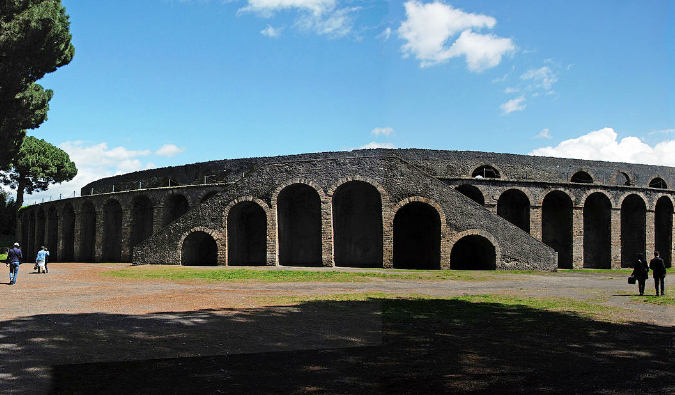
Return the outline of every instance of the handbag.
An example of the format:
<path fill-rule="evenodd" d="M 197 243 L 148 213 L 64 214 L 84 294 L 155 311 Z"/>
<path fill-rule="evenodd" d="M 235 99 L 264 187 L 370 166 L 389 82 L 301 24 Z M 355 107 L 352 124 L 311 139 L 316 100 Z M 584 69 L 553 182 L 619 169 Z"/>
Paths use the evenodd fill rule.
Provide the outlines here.
<path fill-rule="evenodd" d="M 636 282 L 636 277 L 633 275 L 631 275 L 628 279 L 628 283 L 631 284 L 635 284 Z"/>

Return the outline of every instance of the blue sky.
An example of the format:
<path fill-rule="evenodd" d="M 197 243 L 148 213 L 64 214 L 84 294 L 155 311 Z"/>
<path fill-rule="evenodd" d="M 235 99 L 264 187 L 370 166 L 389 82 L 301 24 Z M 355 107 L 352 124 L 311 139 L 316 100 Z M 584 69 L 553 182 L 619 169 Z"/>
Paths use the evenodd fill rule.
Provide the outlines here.
<path fill-rule="evenodd" d="M 65 149 L 81 170 L 76 179 L 25 198 L 28 203 L 70 195 L 94 179 L 125 172 L 211 160 L 376 147 L 471 150 L 675 165 L 675 134 L 674 71 L 667 66 L 675 56 L 675 12 L 667 1 L 454 1 L 232 0 L 120 0 L 114 1 L 62 0 L 70 19 L 76 54 L 73 62 L 39 81 L 54 92 L 47 123 L 28 133 Z"/>

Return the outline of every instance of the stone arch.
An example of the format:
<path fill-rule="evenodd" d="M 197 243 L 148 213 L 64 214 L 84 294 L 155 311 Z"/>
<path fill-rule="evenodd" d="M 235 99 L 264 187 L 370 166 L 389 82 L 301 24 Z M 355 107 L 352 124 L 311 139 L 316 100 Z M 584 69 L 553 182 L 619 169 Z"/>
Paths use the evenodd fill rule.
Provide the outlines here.
<path fill-rule="evenodd" d="M 382 198 L 379 190 L 369 182 L 353 180 L 343 183 L 336 188 L 333 193 L 332 204 L 334 243 L 335 266 L 358 267 L 382 267 L 383 253 L 383 237 Z"/>
<path fill-rule="evenodd" d="M 672 267 L 672 242 L 673 220 L 673 204 L 671 200 L 668 196 L 662 196 L 657 200 L 655 208 L 655 222 L 654 226 L 655 230 L 655 250 L 659 252 L 667 267 Z"/>
<path fill-rule="evenodd" d="M 41 207 L 39 207 L 36 213 L 36 220 L 35 241 L 29 251 L 29 254 L 36 255 L 38 250 L 45 244 L 46 224 L 46 217 L 45 210 Z"/>
<path fill-rule="evenodd" d="M 587 196 L 584 202 L 583 211 L 583 268 L 607 269 L 611 269 L 611 216 L 612 204 L 610 198 L 605 194 L 601 192 L 595 192 Z"/>
<path fill-rule="evenodd" d="M 162 222 L 163 226 L 167 226 L 170 223 L 174 221 L 189 211 L 190 207 L 189 201 L 185 195 L 176 193 L 170 193 L 165 199 L 164 203 L 163 218 Z"/>
<path fill-rule="evenodd" d="M 477 167 L 472 173 L 471 178 L 501 178 L 501 172 L 494 165 L 488 164 L 484 164 Z"/>
<path fill-rule="evenodd" d="M 570 178 L 570 182 L 574 183 L 578 183 L 591 184 L 594 182 L 594 178 L 590 172 L 591 171 L 589 171 L 585 169 L 580 169 L 575 172 Z"/>
<path fill-rule="evenodd" d="M 530 200 L 525 192 L 519 189 L 509 189 L 502 193 L 499 198 L 497 204 L 497 214 L 529 234 L 530 230 Z"/>
<path fill-rule="evenodd" d="M 630 194 L 624 198 L 621 204 L 621 267 L 633 267 L 636 257 L 638 253 L 644 256 L 646 247 L 646 205 L 644 199 L 636 194 Z"/>
<path fill-rule="evenodd" d="M 87 199 L 83 204 L 81 209 L 80 240 L 80 245 L 79 260 L 85 262 L 92 262 L 95 260 L 96 228 L 96 224 L 97 216 L 95 208 L 92 202 Z"/>
<path fill-rule="evenodd" d="M 668 189 L 668 185 L 663 178 L 664 177 L 656 176 L 650 180 L 648 184 L 649 188 L 666 189 Z"/>
<path fill-rule="evenodd" d="M 277 215 L 279 264 L 290 266 L 322 266 L 322 234 L 321 197 L 315 186 L 304 182 L 295 182 L 285 187 L 279 191 L 275 198 Z"/>
<path fill-rule="evenodd" d="M 61 216 L 62 216 L 61 227 L 61 246 L 60 257 L 61 261 L 71 261 L 75 260 L 75 225 L 76 221 L 75 214 L 72 204 L 66 203 L 63 208 Z"/>
<path fill-rule="evenodd" d="M 473 230 L 462 232 L 457 236 L 452 248 L 450 256 L 450 270 L 496 270 L 497 262 L 499 255 L 499 249 L 496 245 L 493 238 L 483 234 L 480 231 Z"/>
<path fill-rule="evenodd" d="M 19 211 L 20 233 L 21 232 L 19 241 L 22 248 L 28 247 L 29 243 L 29 237 L 30 217 L 29 219 L 30 210 L 26 209 L 23 209 Z"/>
<path fill-rule="evenodd" d="M 228 257 L 227 261 L 229 266 L 242 265 L 250 266 L 255 265 L 265 265 L 267 262 L 267 238 L 268 212 L 263 205 L 251 198 L 249 199 L 239 199 L 231 204 L 226 210 L 227 226 L 227 249 Z"/>
<path fill-rule="evenodd" d="M 485 205 L 485 199 L 483 194 L 479 188 L 475 186 L 468 184 L 461 184 L 463 185 L 458 185 L 455 189 L 470 199 L 481 205 Z"/>
<path fill-rule="evenodd" d="M 438 208 L 422 199 L 406 199 L 404 204 L 395 211 L 393 226 L 393 268 L 418 269 L 440 269 L 441 255 L 442 229 L 443 217 Z"/>
<path fill-rule="evenodd" d="M 558 267 L 565 269 L 573 269 L 573 204 L 572 200 L 568 194 L 559 190 L 548 192 L 545 197 L 542 203 L 542 241 L 547 245 L 554 249 L 558 254 Z"/>
<path fill-rule="evenodd" d="M 183 236 L 180 241 L 181 261 L 181 265 L 188 266 L 216 266 L 218 263 L 218 244 L 212 232 L 206 229 L 200 228 L 195 228 Z"/>
<path fill-rule="evenodd" d="M 59 227 L 59 218 L 57 208 L 54 204 L 48 209 L 47 218 L 48 218 L 47 223 L 47 239 L 45 245 L 50 251 L 49 261 L 57 261 L 59 254 L 58 247 L 59 233 L 58 235 Z"/>
<path fill-rule="evenodd" d="M 628 172 L 619 170 L 615 175 L 615 185 L 626 186 L 630 186 L 634 184 L 634 183 Z"/>
<path fill-rule="evenodd" d="M 117 262 L 121 261 L 122 240 L 122 219 L 123 215 L 121 205 L 119 201 L 115 199 L 110 199 L 103 205 L 103 252 L 102 259 L 106 262 Z"/>
<path fill-rule="evenodd" d="M 151 199 L 145 195 L 138 195 L 132 200 L 129 245 L 129 251 L 132 252 L 134 247 L 147 238 L 151 236 L 153 232 L 154 214 L 154 207 Z"/>

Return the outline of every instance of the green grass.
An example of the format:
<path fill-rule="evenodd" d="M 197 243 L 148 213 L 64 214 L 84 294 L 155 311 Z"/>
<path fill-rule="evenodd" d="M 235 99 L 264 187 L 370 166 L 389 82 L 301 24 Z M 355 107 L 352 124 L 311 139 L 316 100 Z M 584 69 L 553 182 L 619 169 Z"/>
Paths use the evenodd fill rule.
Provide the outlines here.
<path fill-rule="evenodd" d="M 215 282 L 226 281 L 292 282 L 359 282 L 385 280 L 443 281 L 449 280 L 468 281 L 484 281 L 508 278 L 513 278 L 519 274 L 532 274 L 536 272 L 464 271 L 437 270 L 431 271 L 418 270 L 414 271 L 394 270 L 362 270 L 352 271 L 330 270 L 293 270 L 273 269 L 193 268 L 179 266 L 153 266 L 135 266 L 104 272 L 104 275 L 128 279 L 202 280 Z"/>

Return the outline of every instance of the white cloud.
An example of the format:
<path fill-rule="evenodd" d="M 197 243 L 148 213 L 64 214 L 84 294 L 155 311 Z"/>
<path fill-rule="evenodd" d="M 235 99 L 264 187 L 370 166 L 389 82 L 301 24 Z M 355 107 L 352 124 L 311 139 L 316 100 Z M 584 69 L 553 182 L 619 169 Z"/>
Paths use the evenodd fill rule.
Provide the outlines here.
<path fill-rule="evenodd" d="M 491 35 L 480 34 L 473 31 L 485 28 L 492 29 L 496 23 L 495 18 L 479 14 L 468 13 L 439 2 L 424 4 L 414 0 L 405 3 L 407 19 L 402 22 L 398 30 L 399 37 L 407 42 L 401 47 L 405 57 L 412 55 L 421 62 L 422 67 L 434 65 L 455 57 L 466 56 L 467 65 L 470 70 L 475 72 L 494 67 L 500 63 L 503 55 L 516 51 L 516 47 L 512 40 Z M 458 38 L 448 47 L 445 43 L 459 34 Z"/>
<path fill-rule="evenodd" d="M 348 35 L 352 31 L 353 19 L 351 14 L 361 8 L 355 7 L 338 8 L 336 0 L 248 0 L 248 5 L 239 9 L 238 14 L 250 12 L 265 18 L 271 18 L 279 12 L 287 11 L 300 13 L 297 17 L 294 25 L 302 29 L 313 31 L 319 34 L 327 35 L 336 37 Z"/>
<path fill-rule="evenodd" d="M 185 151 L 185 147 L 181 148 L 180 148 L 173 144 L 165 144 L 155 152 L 155 155 L 160 156 L 172 157 L 177 155 Z"/>
<path fill-rule="evenodd" d="M 391 32 L 391 28 L 387 27 L 384 31 L 377 35 L 376 38 L 381 39 L 382 39 L 385 41 L 386 41 L 390 38 Z"/>
<path fill-rule="evenodd" d="M 618 162 L 637 163 L 656 165 L 675 166 L 675 156 L 671 154 L 675 149 L 675 140 L 666 140 L 658 143 L 653 147 L 643 142 L 637 137 L 630 136 L 617 141 L 618 134 L 611 128 L 604 128 L 589 133 L 578 138 L 563 141 L 555 147 L 545 147 L 533 150 L 529 155 L 560 157 L 593 160 L 598 160 Z"/>
<path fill-rule="evenodd" d="M 519 77 L 523 80 L 532 81 L 531 89 L 543 89 L 547 91 L 547 93 L 551 93 L 551 89 L 553 85 L 558 81 L 558 77 L 547 65 L 538 69 L 531 69 Z"/>
<path fill-rule="evenodd" d="M 524 96 L 510 100 L 499 106 L 503 110 L 502 115 L 506 115 L 512 112 L 517 111 L 522 111 L 526 108 L 526 104 L 524 104 L 525 100 Z"/>
<path fill-rule="evenodd" d="M 545 138 L 549 139 L 553 137 L 549 135 L 550 130 L 547 128 L 543 129 L 533 138 L 537 139 L 541 138 Z"/>
<path fill-rule="evenodd" d="M 388 137 L 394 132 L 394 128 L 389 127 L 379 128 L 380 127 L 376 128 L 371 131 L 371 135 L 378 137 L 381 135 Z"/>
<path fill-rule="evenodd" d="M 367 144 L 358 148 L 359 149 L 371 149 L 384 148 L 391 149 L 395 148 L 394 144 L 392 143 L 385 143 L 371 142 Z"/>
<path fill-rule="evenodd" d="M 281 36 L 281 31 L 282 33 L 283 28 L 275 28 L 268 24 L 265 29 L 263 29 L 260 33 L 271 38 L 277 38 Z"/>

